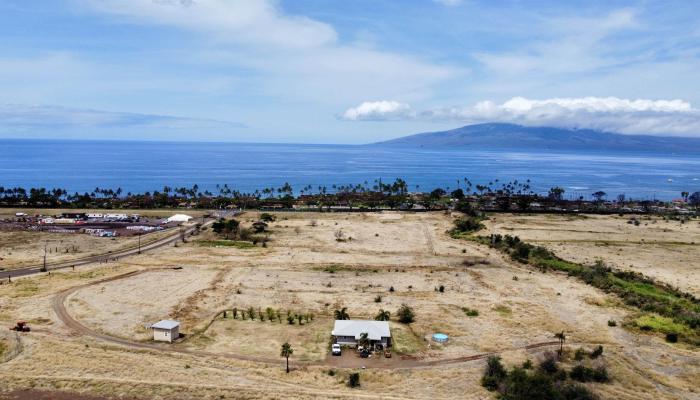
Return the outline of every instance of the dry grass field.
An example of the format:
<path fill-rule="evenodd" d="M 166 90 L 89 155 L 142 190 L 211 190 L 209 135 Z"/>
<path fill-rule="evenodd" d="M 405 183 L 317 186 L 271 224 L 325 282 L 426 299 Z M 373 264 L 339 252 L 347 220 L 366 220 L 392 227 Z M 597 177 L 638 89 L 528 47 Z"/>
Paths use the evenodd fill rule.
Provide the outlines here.
<path fill-rule="evenodd" d="M 668 344 L 659 336 L 640 333 L 622 326 L 635 312 L 601 291 L 562 274 L 540 272 L 512 262 L 484 246 L 448 237 L 453 217 L 440 213 L 386 213 L 346 214 L 276 213 L 277 221 L 270 224 L 268 247 L 204 246 L 217 237 L 208 229 L 187 243 L 101 265 L 21 279 L 0 286 L 0 325 L 11 326 L 16 319 L 27 319 L 35 330 L 21 336 L 21 351 L 0 365 L 0 377 L 8 390 L 32 388 L 44 390 L 80 392 L 110 398 L 163 399 L 276 398 L 343 398 L 486 399 L 494 396 L 479 385 L 485 361 L 439 362 L 489 352 L 499 352 L 508 366 L 536 360 L 553 347 L 523 350 L 529 344 L 552 341 L 556 332 L 566 331 L 568 359 L 577 347 L 605 346 L 603 360 L 613 378 L 609 384 L 586 384 L 603 399 L 700 399 L 700 351 L 685 344 Z M 644 247 L 640 239 L 662 241 L 699 234 L 696 221 L 682 228 L 662 221 L 634 227 L 615 217 L 591 217 L 561 221 L 549 216 L 497 216 L 490 221 L 498 231 L 552 244 L 559 255 L 582 261 L 600 255 L 612 264 L 614 258 L 603 253 L 607 247 L 574 243 L 573 236 L 586 237 L 585 231 L 609 232 L 610 237 L 630 237 L 624 248 Z M 383 368 L 371 368 L 376 360 L 366 360 L 367 370 L 339 368 L 327 353 L 334 309 L 346 307 L 352 319 L 373 318 L 380 308 L 391 312 L 395 357 L 381 361 Z M 143 325 L 167 318 L 181 320 L 185 341 L 155 348 L 139 348 L 108 341 L 71 329 L 54 312 L 54 299 L 61 291 L 80 286 L 65 299 L 69 315 L 96 333 L 148 344 L 150 335 Z M 313 313 L 315 319 L 302 325 L 267 321 L 220 318 L 220 311 L 235 308 Z M 661 245 L 653 257 L 673 259 L 673 263 L 635 263 L 651 276 L 684 280 L 691 267 L 675 260 L 675 247 Z M 296 350 L 290 360 L 294 370 L 286 375 L 279 353 L 282 342 L 289 341 Z M 395 312 L 404 303 L 415 309 L 416 321 L 408 326 L 395 321 Z M 345 383 L 350 372 L 360 372 L 362 388 L 350 389 Z M 436 331 L 450 334 L 450 342 L 440 345 L 429 339 Z M 671 231 L 633 235 L 635 231 L 667 225 Z M 91 282 L 133 271 L 140 273 L 90 286 Z M 245 227 L 259 218 L 254 212 L 239 217 Z M 10 343 L 15 333 L 3 333 L 0 343 Z M 463 308 L 478 310 L 479 316 L 467 316 Z M 621 322 L 615 327 L 607 326 L 610 319 Z M 255 361 L 273 359 L 273 364 Z M 591 233 L 591 240 L 603 234 Z"/>
<path fill-rule="evenodd" d="M 639 220 L 639 225 L 630 223 L 631 217 L 589 215 L 583 216 L 498 214 L 484 223 L 487 225 L 486 233 L 493 231 L 497 233 L 515 235 L 528 242 L 545 246 L 561 257 L 574 262 L 591 263 L 599 259 L 614 267 L 633 270 L 669 283 L 695 295 L 700 297 L 700 220 L 695 219 L 684 223 L 655 216 L 638 216 L 632 217 Z"/>

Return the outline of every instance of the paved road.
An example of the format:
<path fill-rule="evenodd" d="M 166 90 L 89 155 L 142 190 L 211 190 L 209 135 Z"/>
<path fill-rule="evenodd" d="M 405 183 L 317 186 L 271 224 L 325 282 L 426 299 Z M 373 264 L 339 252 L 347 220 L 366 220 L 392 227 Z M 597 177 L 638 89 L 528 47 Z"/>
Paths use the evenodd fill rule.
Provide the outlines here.
<path fill-rule="evenodd" d="M 153 270 L 149 269 L 126 273 L 69 288 L 59 293 L 53 298 L 52 305 L 54 311 L 57 316 L 64 324 L 77 333 L 100 340 L 136 349 L 144 349 L 173 354 L 185 354 L 208 358 L 218 357 L 267 364 L 281 365 L 285 362 L 279 358 L 271 358 L 232 353 L 224 353 L 195 350 L 183 348 L 176 345 L 162 344 L 147 342 L 138 342 L 108 335 L 95 331 L 84 325 L 71 316 L 65 306 L 66 299 L 72 294 L 83 288 L 108 282 L 135 276 Z M 496 354 L 498 352 L 489 352 L 454 358 L 425 361 L 413 359 L 405 359 L 399 358 L 370 360 L 355 358 L 346 363 L 338 362 L 339 358 L 329 356 L 326 360 L 312 361 L 293 361 L 294 366 L 331 366 L 339 368 L 357 368 L 361 367 L 387 369 L 403 369 L 433 367 L 457 363 L 480 360 Z M 559 341 L 547 341 L 520 347 L 502 350 L 507 351 L 558 346 Z"/>
<path fill-rule="evenodd" d="M 139 254 L 139 246 L 97 255 L 91 256 L 65 261 L 51 263 L 47 263 L 47 271 L 69 268 L 116 259 Z M 170 245 L 180 240 L 181 233 L 179 228 L 172 228 L 174 232 L 166 237 L 141 245 L 141 253 L 149 251 Z M 28 267 L 4 271 L 0 271 L 0 280 L 8 279 L 8 277 L 18 277 L 41 273 L 42 265 Z M 185 235 L 188 235 L 196 229 L 195 225 L 185 229 Z M 208 220 L 203 226 L 213 223 L 213 220 Z"/>

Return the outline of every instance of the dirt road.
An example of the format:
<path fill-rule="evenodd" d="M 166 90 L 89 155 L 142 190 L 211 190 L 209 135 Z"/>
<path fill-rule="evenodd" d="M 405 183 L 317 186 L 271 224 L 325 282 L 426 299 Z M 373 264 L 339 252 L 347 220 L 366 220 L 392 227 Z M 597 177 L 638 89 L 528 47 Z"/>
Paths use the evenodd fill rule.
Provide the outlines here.
<path fill-rule="evenodd" d="M 230 353 L 219 353 L 181 348 L 165 344 L 137 342 L 96 332 L 78 321 L 70 315 L 65 306 L 68 296 L 83 288 L 135 276 L 152 270 L 140 270 L 119 275 L 70 288 L 59 293 L 53 298 L 52 307 L 58 318 L 68 327 L 78 333 L 100 340 L 136 349 L 143 349 L 168 353 L 193 355 L 200 357 L 217 357 L 267 364 L 280 365 L 284 362 L 281 359 Z M 390 369 L 403 369 L 432 367 L 484 359 L 498 353 L 489 352 L 454 358 L 426 361 L 397 357 L 387 362 L 374 363 L 360 358 L 350 358 L 348 363 L 341 363 L 329 356 L 326 360 L 319 361 L 293 362 L 297 366 L 333 366 L 339 368 L 356 368 L 360 367 Z M 558 341 L 548 341 L 515 348 L 503 349 L 503 351 L 526 350 L 560 345 Z"/>

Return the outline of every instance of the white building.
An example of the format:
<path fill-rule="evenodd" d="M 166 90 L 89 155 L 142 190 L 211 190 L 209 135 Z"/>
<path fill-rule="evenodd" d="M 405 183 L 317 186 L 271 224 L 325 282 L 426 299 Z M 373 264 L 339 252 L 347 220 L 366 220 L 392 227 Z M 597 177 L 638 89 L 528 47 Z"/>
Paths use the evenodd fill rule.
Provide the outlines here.
<path fill-rule="evenodd" d="M 183 222 L 187 222 L 193 218 L 191 216 L 183 214 L 176 214 L 166 219 L 166 223 L 175 222 L 179 222 L 179 223 Z"/>
<path fill-rule="evenodd" d="M 332 333 L 335 343 L 348 346 L 356 346 L 363 333 L 367 334 L 371 345 L 381 344 L 385 347 L 391 347 L 391 335 L 388 321 L 362 320 L 336 320 L 334 326 Z"/>
<path fill-rule="evenodd" d="M 179 328 L 180 324 L 178 321 L 170 320 L 162 320 L 151 326 L 153 332 L 153 341 L 159 341 L 172 342 L 179 338 Z"/>

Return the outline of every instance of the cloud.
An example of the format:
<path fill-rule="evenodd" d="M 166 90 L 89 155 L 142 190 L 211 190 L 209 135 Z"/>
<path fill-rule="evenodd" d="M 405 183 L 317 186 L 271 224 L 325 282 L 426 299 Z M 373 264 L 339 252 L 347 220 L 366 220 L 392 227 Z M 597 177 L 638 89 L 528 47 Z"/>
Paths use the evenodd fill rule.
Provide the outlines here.
<path fill-rule="evenodd" d="M 399 120 L 413 118 L 414 116 L 409 105 L 401 102 L 383 100 L 381 101 L 372 101 L 364 102 L 357 106 L 347 109 L 339 118 L 352 121 Z"/>
<path fill-rule="evenodd" d="M 176 26 L 196 31 L 213 34 L 217 40 L 244 43 L 252 43 L 290 47 L 312 47 L 335 42 L 337 38 L 336 32 L 330 25 L 304 17 L 285 15 L 274 1 L 246 0 L 82 0 L 96 11 L 135 19 L 145 24 L 158 24 Z"/>
<path fill-rule="evenodd" d="M 147 134 L 150 129 L 165 130 L 169 129 L 199 131 L 210 129 L 224 129 L 241 128 L 245 126 L 240 123 L 207 119 L 187 118 L 174 116 L 105 111 L 41 105 L 27 106 L 29 105 L 6 104 L 0 106 L 0 125 L 6 131 L 21 132 L 25 131 L 35 133 L 40 129 L 45 134 L 54 129 L 115 129 L 120 130 L 141 129 L 143 134 Z"/>
<path fill-rule="evenodd" d="M 197 34 L 196 50 L 188 55 L 189 59 L 204 65 L 216 66 L 232 75 L 247 73 L 256 81 L 254 90 L 264 95 L 286 99 L 293 97 L 299 100 L 321 101 L 327 104 L 332 101 L 357 102 L 368 94 L 374 97 L 397 96 L 417 98 L 429 96 L 434 85 L 464 73 L 466 69 L 432 63 L 414 55 L 377 49 L 366 43 L 344 43 L 332 25 L 309 18 L 285 13 L 276 0 L 77 0 L 99 13 L 114 16 L 122 21 L 169 26 Z"/>
<path fill-rule="evenodd" d="M 646 134 L 700 137 L 700 111 L 684 100 L 623 99 L 612 97 L 555 98 L 540 100 L 535 100 L 522 97 L 514 97 L 500 105 L 491 101 L 482 101 L 467 107 L 439 107 L 417 112 L 409 112 L 410 106 L 406 104 L 391 102 L 363 103 L 361 106 L 347 110 L 343 115 L 348 120 L 420 119 L 436 121 L 458 121 L 462 123 L 504 122 L 533 126 L 548 126 L 568 128 L 604 130 L 626 134 Z M 400 109 L 388 106 L 394 103 L 403 105 Z M 370 118 L 361 118 L 366 114 Z M 382 105 L 376 103 L 387 103 Z"/>

